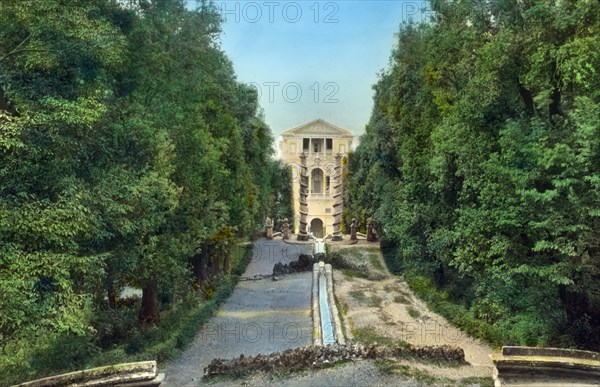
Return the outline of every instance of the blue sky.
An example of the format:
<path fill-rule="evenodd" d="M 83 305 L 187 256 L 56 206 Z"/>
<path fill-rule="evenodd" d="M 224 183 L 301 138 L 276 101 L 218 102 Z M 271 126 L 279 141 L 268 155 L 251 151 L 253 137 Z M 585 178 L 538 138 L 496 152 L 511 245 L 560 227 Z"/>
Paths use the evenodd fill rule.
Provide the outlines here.
<path fill-rule="evenodd" d="M 214 0 L 225 19 L 221 41 L 222 48 L 232 60 L 239 81 L 254 84 L 259 89 L 261 105 L 265 113 L 265 119 L 276 137 L 283 131 L 308 121 L 320 118 L 347 129 L 358 135 L 362 134 L 371 114 L 373 93 L 372 86 L 377 80 L 377 73 L 387 67 L 400 24 L 410 18 L 418 22 L 422 15 L 420 11 L 425 5 L 424 1 L 393 0 L 383 1 L 230 1 Z"/>

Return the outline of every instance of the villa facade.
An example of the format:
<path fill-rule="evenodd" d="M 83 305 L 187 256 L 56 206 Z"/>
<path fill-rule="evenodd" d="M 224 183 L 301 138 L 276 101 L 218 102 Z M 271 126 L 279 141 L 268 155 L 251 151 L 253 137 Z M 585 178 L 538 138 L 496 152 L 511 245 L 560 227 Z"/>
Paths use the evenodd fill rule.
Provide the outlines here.
<path fill-rule="evenodd" d="M 318 239 L 334 233 L 334 225 L 336 221 L 336 206 L 340 206 L 343 192 L 341 192 L 341 158 L 345 157 L 352 147 L 354 136 L 348 130 L 340 128 L 321 119 L 317 119 L 285 131 L 281 134 L 280 153 L 282 162 L 292 167 L 293 179 L 294 229 L 302 231 L 302 212 L 304 212 L 308 234 L 312 233 Z M 338 211 L 341 217 L 341 206 Z"/>

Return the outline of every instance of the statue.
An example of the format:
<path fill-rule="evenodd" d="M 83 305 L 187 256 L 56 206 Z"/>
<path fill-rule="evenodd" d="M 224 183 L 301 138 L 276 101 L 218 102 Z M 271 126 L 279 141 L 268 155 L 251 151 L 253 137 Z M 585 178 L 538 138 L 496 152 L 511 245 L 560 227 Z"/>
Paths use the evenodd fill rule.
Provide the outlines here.
<path fill-rule="evenodd" d="M 288 218 L 284 218 L 282 227 L 282 231 L 283 239 L 285 240 L 290 238 L 290 231 L 289 227 Z"/>
<path fill-rule="evenodd" d="M 270 217 L 267 217 L 265 223 L 265 227 L 266 231 L 265 234 L 266 238 L 270 240 L 273 239 L 273 223 Z"/>
<path fill-rule="evenodd" d="M 351 230 L 351 234 L 350 239 L 353 240 L 357 240 L 357 229 L 356 218 L 353 218 L 352 221 L 350 228 Z"/>
<path fill-rule="evenodd" d="M 374 228 L 372 216 L 367 219 L 367 241 L 371 242 L 375 242 L 377 239 Z"/>

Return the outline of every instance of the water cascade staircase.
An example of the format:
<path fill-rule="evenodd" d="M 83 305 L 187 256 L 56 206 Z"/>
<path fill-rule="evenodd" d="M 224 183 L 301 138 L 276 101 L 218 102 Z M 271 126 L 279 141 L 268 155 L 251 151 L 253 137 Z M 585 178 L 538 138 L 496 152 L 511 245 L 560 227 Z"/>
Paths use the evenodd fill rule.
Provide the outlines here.
<path fill-rule="evenodd" d="M 313 328 L 313 345 L 345 344 L 345 339 L 343 333 L 333 293 L 333 275 L 332 266 L 321 261 L 313 265 L 312 304 Z"/>

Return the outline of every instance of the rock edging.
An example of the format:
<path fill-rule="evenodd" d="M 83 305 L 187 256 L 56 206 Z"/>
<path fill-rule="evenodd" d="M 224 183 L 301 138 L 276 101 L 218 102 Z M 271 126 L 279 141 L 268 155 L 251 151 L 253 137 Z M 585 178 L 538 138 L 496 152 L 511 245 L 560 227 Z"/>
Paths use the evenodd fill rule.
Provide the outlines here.
<path fill-rule="evenodd" d="M 365 359 L 392 358 L 416 358 L 452 362 L 465 363 L 463 348 L 444 345 L 419 347 L 408 344 L 389 348 L 385 346 L 371 345 L 365 346 L 360 343 L 353 344 L 321 346 L 308 346 L 265 355 L 260 354 L 253 357 L 246 357 L 242 354 L 239 358 L 229 360 L 221 359 L 214 359 L 204 370 L 205 377 L 211 377 L 219 375 L 245 375 L 258 372 L 271 372 L 278 371 L 287 372 L 321 368 L 325 365 L 329 365 L 346 361 Z"/>

